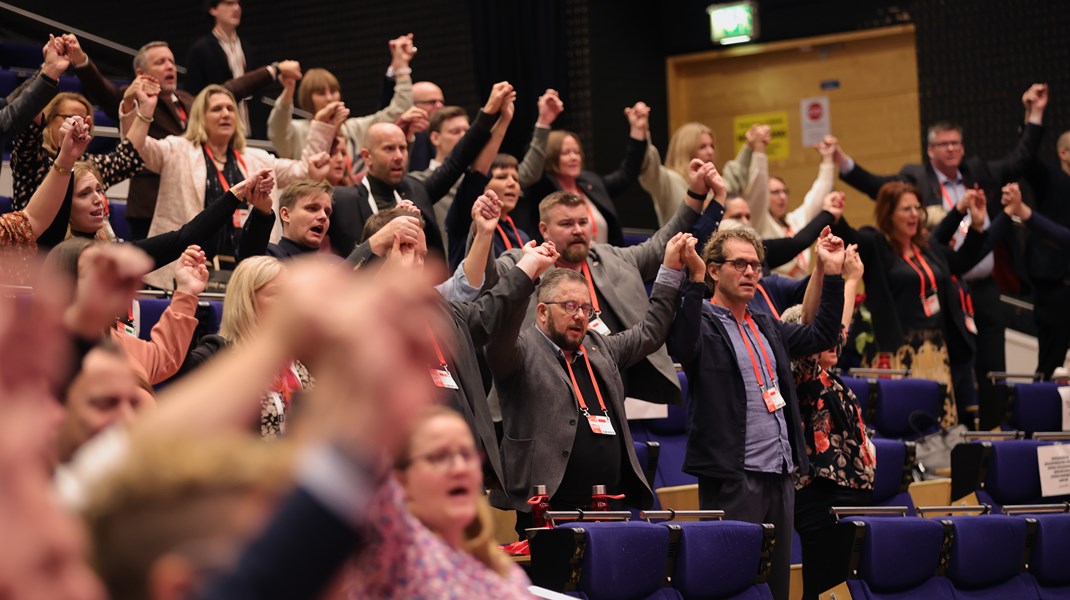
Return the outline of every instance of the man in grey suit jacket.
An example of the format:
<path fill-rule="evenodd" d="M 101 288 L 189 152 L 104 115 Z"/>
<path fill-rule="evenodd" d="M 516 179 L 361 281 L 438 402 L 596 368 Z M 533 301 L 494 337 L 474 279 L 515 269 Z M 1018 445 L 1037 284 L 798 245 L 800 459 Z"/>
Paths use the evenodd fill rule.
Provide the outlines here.
<path fill-rule="evenodd" d="M 546 485 L 551 504 L 557 509 L 588 508 L 592 485 L 605 485 L 609 494 L 623 493 L 627 504 L 648 507 L 654 498 L 635 454 L 624 410 L 624 390 L 621 372 L 663 346 L 680 296 L 683 256 L 695 253 L 695 237 L 680 233 L 669 241 L 644 320 L 629 329 L 608 335 L 587 328 L 594 312 L 586 278 L 572 269 L 555 269 L 545 276 L 538 290 L 536 322 L 522 330 L 526 308 L 517 303 L 498 334 L 488 343 L 486 355 L 501 399 L 504 435 L 501 445 L 506 492 L 491 492 L 493 504 L 518 510 L 518 532 L 530 521 L 528 500 L 535 485 Z M 702 286 L 702 269 L 688 286 Z"/>
<path fill-rule="evenodd" d="M 590 224 L 585 199 L 569 192 L 554 192 L 541 201 L 539 230 L 543 238 L 554 242 L 562 257 L 556 265 L 579 272 L 587 281 L 596 313 L 589 323 L 591 329 L 606 334 L 619 332 L 634 326 L 643 320 L 648 295 L 645 283 L 653 281 L 661 264 L 666 243 L 677 233 L 692 230 L 704 209 L 703 204 L 711 184 L 723 187 L 723 179 L 711 177 L 712 166 L 700 171 L 701 161 L 697 161 L 689 175 L 690 190 L 674 217 L 648 240 L 636 246 L 621 247 L 604 244 L 592 245 Z M 680 404 L 682 400 L 679 382 L 673 362 L 663 346 L 649 353 L 623 373 L 625 395 L 650 402 Z M 499 275 L 511 268 L 521 256 L 519 250 L 510 250 L 499 256 L 496 266 Z M 710 201 L 707 211 L 722 210 L 722 200 Z M 537 303 L 533 301 L 528 308 L 527 317 L 534 320 Z M 715 191 L 715 196 L 723 200 L 725 193 Z"/>

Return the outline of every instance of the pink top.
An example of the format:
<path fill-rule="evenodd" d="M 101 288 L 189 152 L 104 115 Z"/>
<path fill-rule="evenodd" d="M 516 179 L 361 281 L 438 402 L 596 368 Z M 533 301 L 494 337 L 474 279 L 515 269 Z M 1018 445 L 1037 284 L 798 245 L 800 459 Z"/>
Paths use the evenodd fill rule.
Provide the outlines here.
<path fill-rule="evenodd" d="M 165 310 L 151 332 L 151 341 L 145 341 L 137 337 L 112 329 L 112 337 L 122 348 L 136 371 L 150 383 L 154 385 L 163 381 L 177 373 L 184 361 L 193 337 L 198 321 L 195 315 L 199 297 L 180 291 L 175 291 L 169 307 Z"/>
<path fill-rule="evenodd" d="M 514 563 L 507 578 L 500 576 L 467 552 L 453 549 L 443 540 L 424 526 L 406 509 L 401 486 L 391 477 L 373 499 L 369 509 L 372 541 L 350 566 L 346 578 L 346 597 L 353 599 L 470 599 L 474 598 L 533 599 L 528 589 L 531 583 L 521 568 Z"/>

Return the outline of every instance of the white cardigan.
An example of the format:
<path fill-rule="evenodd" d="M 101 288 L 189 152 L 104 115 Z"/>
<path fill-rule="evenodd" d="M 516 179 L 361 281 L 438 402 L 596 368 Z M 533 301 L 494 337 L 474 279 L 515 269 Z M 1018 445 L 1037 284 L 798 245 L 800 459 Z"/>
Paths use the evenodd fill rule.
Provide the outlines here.
<path fill-rule="evenodd" d="M 149 236 L 176 230 L 191 220 L 205 208 L 207 170 L 202 147 L 183 137 L 173 135 L 159 140 L 147 137 L 140 153 L 147 169 L 160 174 L 160 186 L 154 215 L 149 232 Z M 241 154 L 249 173 L 267 168 L 272 169 L 277 185 L 272 192 L 273 208 L 278 211 L 279 190 L 293 181 L 307 177 L 308 171 L 305 161 L 278 158 L 263 150 L 247 147 Z M 315 121 L 311 125 L 308 141 L 303 153 L 304 157 L 329 150 L 335 130 L 333 125 Z M 171 289 L 175 262 L 160 268 L 146 276 L 145 281 L 155 286 L 166 289 Z M 277 219 L 271 237 L 273 242 L 281 238 L 281 224 Z"/>

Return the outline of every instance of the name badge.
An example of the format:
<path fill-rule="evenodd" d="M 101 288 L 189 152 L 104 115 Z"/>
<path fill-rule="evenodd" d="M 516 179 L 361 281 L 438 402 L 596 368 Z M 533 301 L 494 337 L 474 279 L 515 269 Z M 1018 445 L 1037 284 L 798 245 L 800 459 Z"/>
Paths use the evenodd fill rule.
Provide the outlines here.
<path fill-rule="evenodd" d="M 965 326 L 968 332 L 973 334 L 977 334 L 978 330 L 973 316 L 966 313 L 965 318 Z"/>
<path fill-rule="evenodd" d="M 940 313 L 941 308 L 938 295 L 935 292 L 922 299 L 923 308 L 926 316 L 930 317 Z"/>
<path fill-rule="evenodd" d="M 444 367 L 440 369 L 430 369 L 431 378 L 435 386 L 444 389 L 459 389 L 459 387 L 447 368 Z"/>
<path fill-rule="evenodd" d="M 250 214 L 251 210 L 248 206 L 244 207 L 240 207 L 233 212 L 232 223 L 233 227 L 237 229 L 242 229 Z"/>
<path fill-rule="evenodd" d="M 611 420 L 608 416 L 602 416 L 588 415 L 587 419 L 592 431 L 596 434 L 614 436 L 616 433 L 613 427 Z"/>
<path fill-rule="evenodd" d="M 595 318 L 589 321 L 588 329 L 604 335 L 610 335 L 611 333 L 607 325 L 603 322 L 599 316 L 595 316 Z"/>
<path fill-rule="evenodd" d="M 768 412 L 772 413 L 786 406 L 785 400 L 776 387 L 762 390 L 762 397 L 766 404 Z"/>

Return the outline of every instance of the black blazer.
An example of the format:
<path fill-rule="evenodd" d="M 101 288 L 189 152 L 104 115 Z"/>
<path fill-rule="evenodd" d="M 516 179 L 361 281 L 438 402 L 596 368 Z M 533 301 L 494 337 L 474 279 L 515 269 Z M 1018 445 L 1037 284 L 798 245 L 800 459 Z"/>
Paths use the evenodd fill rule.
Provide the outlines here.
<path fill-rule="evenodd" d="M 994 221 L 1001 211 L 1001 186 L 1016 179 L 1023 174 L 1028 163 L 1035 157 L 1037 149 L 1044 132 L 1044 126 L 1027 124 L 1015 148 L 1004 158 L 988 161 L 976 156 L 966 157 L 960 165 L 964 185 L 970 189 L 976 183 L 984 190 L 990 219 Z M 881 186 L 890 181 L 907 181 L 917 188 L 920 200 L 924 206 L 943 204 L 943 198 L 938 179 L 932 166 L 929 162 L 923 164 L 906 164 L 896 175 L 876 175 L 869 172 L 856 163 L 851 171 L 840 176 L 842 180 L 875 200 Z"/>
<path fill-rule="evenodd" d="M 195 96 L 205 87 L 211 84 L 222 84 L 232 79 L 233 75 L 225 53 L 220 43 L 213 33 L 211 31 L 194 42 L 187 53 L 186 62 L 187 71 L 184 77 L 184 87 L 191 94 Z M 246 60 L 246 72 L 253 70 L 253 53 L 249 45 L 242 41 L 242 47 Z M 243 96 L 237 96 L 238 101 L 242 100 Z"/>
<path fill-rule="evenodd" d="M 450 191 L 453 185 L 477 157 L 489 139 L 491 126 L 495 123 L 497 116 L 480 112 L 475 121 L 447 157 L 443 164 L 422 181 L 407 174 L 396 188 L 403 199 L 411 200 L 422 213 L 428 249 L 438 251 L 445 257 L 446 251 L 434 211 L 433 205 Z M 328 232 L 332 249 L 343 257 L 349 256 L 360 244 L 365 221 L 373 215 L 368 200 L 368 189 L 362 185 L 346 187 L 335 187 L 333 195 L 333 212 Z"/>
<path fill-rule="evenodd" d="M 684 367 L 689 383 L 687 448 L 683 470 L 691 475 L 727 479 L 742 479 L 744 471 L 746 428 L 746 394 L 738 362 L 747 358 L 736 356 L 726 330 L 706 302 L 694 302 L 691 296 L 704 294 L 702 285 L 684 289 L 684 300 L 674 320 L 667 345 L 670 352 Z M 820 307 L 813 321 L 805 326 L 781 322 L 762 312 L 751 312 L 757 326 L 769 341 L 776 360 L 777 379 L 786 402 L 785 417 L 795 465 L 804 473 L 809 469 L 790 359 L 827 350 L 835 345 L 840 331 L 845 281 L 839 276 L 826 276 L 823 281 Z"/>
<path fill-rule="evenodd" d="M 624 158 L 618 169 L 604 177 L 590 171 L 582 170 L 577 180 L 577 185 L 600 210 L 608 225 L 608 241 L 611 245 L 622 246 L 624 242 L 623 231 L 613 197 L 629 188 L 638 179 L 648 143 L 647 139 L 637 140 L 629 137 Z M 562 189 L 557 180 L 547 174 L 542 179 L 524 191 L 515 210 L 511 214 L 518 227 L 542 240 L 539 231 L 539 204 L 546 196 Z"/>

